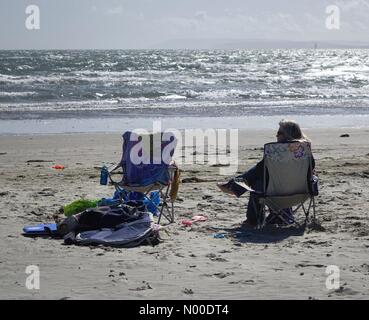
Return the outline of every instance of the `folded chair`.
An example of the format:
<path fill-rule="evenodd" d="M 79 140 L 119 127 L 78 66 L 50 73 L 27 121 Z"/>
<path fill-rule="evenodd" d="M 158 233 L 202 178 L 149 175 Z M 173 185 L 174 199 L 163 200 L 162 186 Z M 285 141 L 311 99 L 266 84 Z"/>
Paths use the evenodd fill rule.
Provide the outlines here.
<path fill-rule="evenodd" d="M 308 220 L 311 209 L 313 212 L 313 218 L 315 221 L 315 203 L 314 194 L 312 186 L 312 173 L 313 175 L 311 144 L 307 142 L 294 141 L 283 143 L 269 143 L 264 146 L 264 179 L 262 192 L 252 191 L 257 197 L 261 206 L 258 216 L 258 228 L 265 226 L 266 216 L 265 214 L 267 209 L 286 224 L 293 223 L 298 224 L 293 215 L 301 208 L 305 214 L 305 224 Z M 308 200 L 308 207 L 304 206 Z"/>
<path fill-rule="evenodd" d="M 157 208 L 159 214 L 158 225 L 163 215 L 170 223 L 174 222 L 174 203 L 178 189 L 179 177 L 179 170 L 172 159 L 175 149 L 177 141 L 175 136 L 171 133 L 140 134 L 128 131 L 123 134 L 123 149 L 121 161 L 109 171 L 109 181 L 113 184 L 117 191 L 138 192 L 142 193 L 144 198 Z M 159 205 L 153 202 L 150 196 L 151 191 L 159 191 L 161 200 Z M 114 181 L 112 175 L 118 168 L 122 168 L 122 179 L 119 181 Z"/>

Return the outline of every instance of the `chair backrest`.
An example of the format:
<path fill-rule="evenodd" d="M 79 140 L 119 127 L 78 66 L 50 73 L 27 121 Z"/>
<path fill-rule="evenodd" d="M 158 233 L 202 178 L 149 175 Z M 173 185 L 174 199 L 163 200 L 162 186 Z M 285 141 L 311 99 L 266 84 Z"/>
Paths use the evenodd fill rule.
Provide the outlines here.
<path fill-rule="evenodd" d="M 149 134 L 144 134 L 128 131 L 123 134 L 123 150 L 121 162 L 123 170 L 123 179 L 124 183 L 129 185 L 144 186 L 156 183 L 168 184 L 170 180 L 170 175 L 168 169 L 174 153 L 177 142 L 177 140 L 174 134 L 169 132 Z"/>
<path fill-rule="evenodd" d="M 305 194 L 309 193 L 308 175 L 311 174 L 312 160 L 311 146 L 309 142 L 291 141 L 293 142 L 279 143 L 269 143 L 264 146 L 264 191 L 267 196 L 286 196 L 298 194 Z M 266 178 L 268 175 L 268 182 L 266 185 Z"/>

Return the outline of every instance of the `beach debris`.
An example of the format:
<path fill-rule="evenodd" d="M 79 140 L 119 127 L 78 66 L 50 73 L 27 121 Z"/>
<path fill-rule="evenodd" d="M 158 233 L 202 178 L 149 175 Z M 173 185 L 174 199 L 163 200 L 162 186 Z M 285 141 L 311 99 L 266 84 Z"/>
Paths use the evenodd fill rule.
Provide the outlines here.
<path fill-rule="evenodd" d="M 194 294 L 194 291 L 191 289 L 185 288 L 182 292 L 189 295 L 192 294 Z"/>
<path fill-rule="evenodd" d="M 175 256 L 183 258 L 186 257 L 182 254 L 177 252 L 177 253 L 174 254 Z"/>
<path fill-rule="evenodd" d="M 212 275 L 220 279 L 226 278 L 226 277 L 234 275 L 234 272 L 218 272 L 220 273 L 215 273 Z"/>
<path fill-rule="evenodd" d="M 202 196 L 203 201 L 204 200 L 208 200 L 213 199 L 213 196 L 211 195 L 206 195 Z"/>
<path fill-rule="evenodd" d="M 189 177 L 191 178 L 186 178 L 182 179 L 182 183 L 193 183 L 208 182 L 207 180 L 195 177 Z"/>
<path fill-rule="evenodd" d="M 340 137 L 342 138 L 346 138 L 351 136 L 348 134 L 341 134 Z"/>
<path fill-rule="evenodd" d="M 194 222 L 201 222 L 209 220 L 207 219 L 209 218 L 203 215 L 194 215 L 191 220 L 186 219 L 181 221 L 181 224 L 186 227 L 188 226 L 192 226 Z"/>
<path fill-rule="evenodd" d="M 206 257 L 213 261 L 223 262 L 227 262 L 228 260 L 224 258 L 220 257 L 222 256 L 217 256 L 217 255 L 213 253 L 210 253 L 206 255 Z"/>
<path fill-rule="evenodd" d="M 215 233 L 214 235 L 213 233 L 213 238 L 219 238 L 217 239 L 224 238 L 225 238 L 226 234 L 224 233 Z"/>
<path fill-rule="evenodd" d="M 6 152 L 1 152 L 0 155 L 6 155 L 8 153 Z"/>
<path fill-rule="evenodd" d="M 358 292 L 347 287 L 345 287 L 346 283 L 342 286 L 341 286 L 337 289 L 332 292 L 333 293 L 335 294 L 344 296 L 345 295 L 354 295 L 358 294 Z"/>
<path fill-rule="evenodd" d="M 300 263 L 295 265 L 296 269 L 298 267 L 311 267 L 322 268 L 326 266 L 322 264 L 318 264 L 304 263 Z"/>
<path fill-rule="evenodd" d="M 50 162 L 54 162 L 54 160 L 47 160 L 39 159 L 35 159 L 33 160 L 27 160 L 26 162 L 27 164 L 31 163 L 35 163 Z"/>
<path fill-rule="evenodd" d="M 183 220 L 182 219 L 181 224 L 186 227 L 188 226 L 192 226 L 193 222 L 192 220 Z"/>
<path fill-rule="evenodd" d="M 7 191 L 2 191 L 4 192 L 0 192 L 0 196 L 5 196 L 9 194 L 9 192 Z"/>
<path fill-rule="evenodd" d="M 45 196 L 54 196 L 55 194 L 55 192 L 53 190 L 49 189 L 44 189 L 41 191 L 37 192 L 38 195 Z"/>
<path fill-rule="evenodd" d="M 128 289 L 128 290 L 133 291 L 142 291 L 144 290 L 153 289 L 151 285 L 146 281 L 142 281 L 143 285 L 139 287 L 135 288 Z"/>
<path fill-rule="evenodd" d="M 52 167 L 52 168 L 58 170 L 62 170 L 66 168 L 62 165 L 57 164 L 53 166 Z"/>
<path fill-rule="evenodd" d="M 217 167 L 215 168 L 220 167 L 228 167 L 231 165 L 229 164 L 222 164 L 221 163 L 217 164 L 211 165 L 211 167 Z"/>
<path fill-rule="evenodd" d="M 192 217 L 192 220 L 196 222 L 199 221 L 201 222 L 209 220 L 207 219 L 209 218 L 203 215 L 196 215 Z"/>
<path fill-rule="evenodd" d="M 244 280 L 232 281 L 228 283 L 231 284 L 244 284 L 248 285 L 252 284 L 251 285 L 255 283 L 255 281 L 250 279 L 251 280 Z"/>
<path fill-rule="evenodd" d="M 40 209 L 35 209 L 30 212 L 30 213 L 37 216 L 41 216 L 43 214 Z"/>

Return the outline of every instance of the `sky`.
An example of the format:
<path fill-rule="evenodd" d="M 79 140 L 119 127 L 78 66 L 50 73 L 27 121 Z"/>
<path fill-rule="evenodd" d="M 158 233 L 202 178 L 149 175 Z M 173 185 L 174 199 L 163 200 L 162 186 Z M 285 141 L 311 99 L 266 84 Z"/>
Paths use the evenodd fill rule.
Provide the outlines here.
<path fill-rule="evenodd" d="M 183 39 L 195 46 L 200 46 L 207 39 L 223 39 L 220 41 L 254 39 L 269 40 L 316 41 L 354 41 L 369 44 L 369 0 L 219 0 L 0 0 L 0 49 L 112 49 L 149 48 L 167 46 L 174 40 L 178 43 Z M 40 30 L 27 30 L 25 22 L 28 16 L 25 8 L 30 5 L 37 5 L 40 11 Z M 339 8 L 339 29 L 330 29 L 326 27 L 326 18 L 331 15 L 325 11 L 330 4 Z"/>

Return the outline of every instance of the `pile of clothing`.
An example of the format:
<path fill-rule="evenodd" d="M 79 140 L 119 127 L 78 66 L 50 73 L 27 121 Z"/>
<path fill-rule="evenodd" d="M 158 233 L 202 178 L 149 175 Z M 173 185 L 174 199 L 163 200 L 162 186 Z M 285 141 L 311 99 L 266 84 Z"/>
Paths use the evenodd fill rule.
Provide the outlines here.
<path fill-rule="evenodd" d="M 151 195 L 149 203 L 137 193 L 127 194 L 119 194 L 116 192 L 112 198 L 104 198 L 97 202 L 84 200 L 78 200 L 64 207 L 70 210 L 64 213 L 67 217 L 59 223 L 41 224 L 34 226 L 27 226 L 23 228 L 24 236 L 50 236 L 64 239 L 64 244 L 91 245 L 104 245 L 126 247 L 134 247 L 143 244 L 157 245 L 160 241 L 159 232 L 159 226 L 153 222 L 153 215 L 157 213 L 157 207 L 160 203 L 160 198 L 155 194 Z M 82 207 L 90 204 L 93 203 L 92 207 Z"/>
<path fill-rule="evenodd" d="M 58 224 L 57 229 L 59 235 L 63 237 L 66 244 L 77 244 L 88 245 L 101 244 L 113 246 L 132 247 L 145 243 L 156 245 L 159 241 L 159 237 L 158 233 L 159 227 L 153 223 L 152 216 L 147 210 L 146 205 L 141 201 L 129 201 L 117 206 L 104 206 L 88 209 L 78 214 L 68 217 Z"/>

